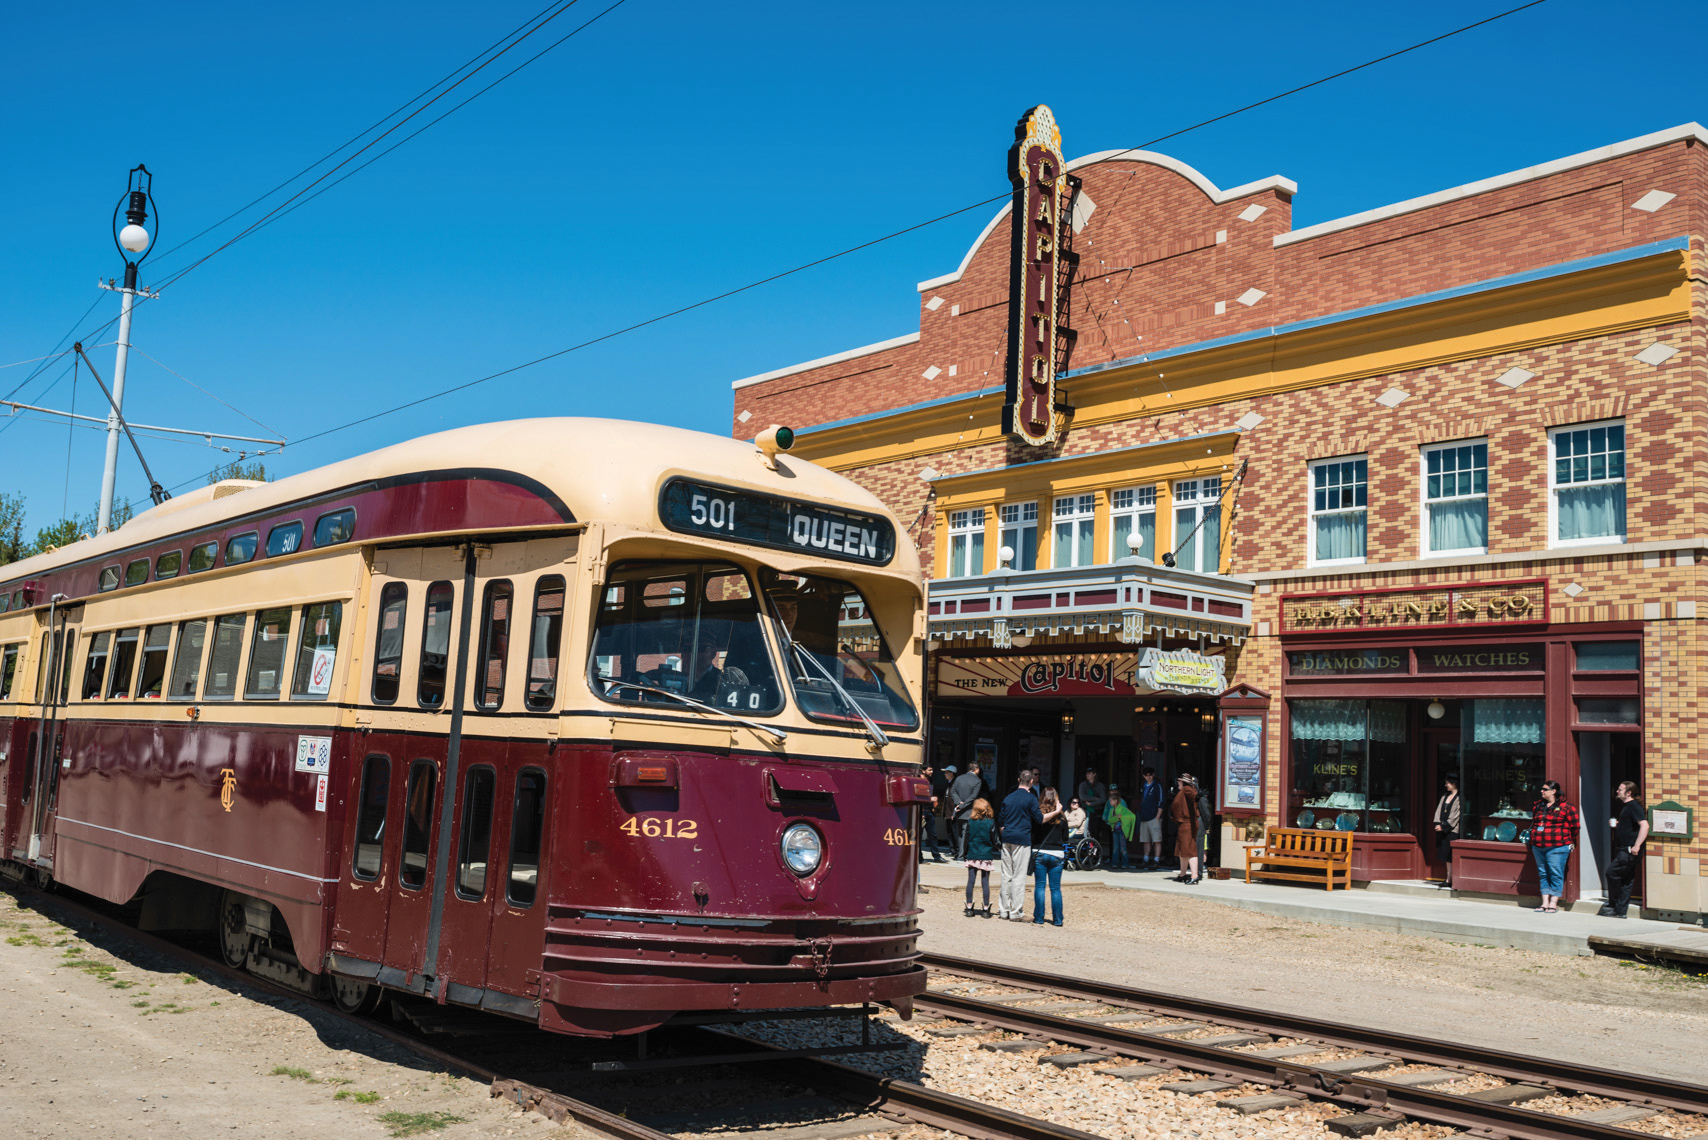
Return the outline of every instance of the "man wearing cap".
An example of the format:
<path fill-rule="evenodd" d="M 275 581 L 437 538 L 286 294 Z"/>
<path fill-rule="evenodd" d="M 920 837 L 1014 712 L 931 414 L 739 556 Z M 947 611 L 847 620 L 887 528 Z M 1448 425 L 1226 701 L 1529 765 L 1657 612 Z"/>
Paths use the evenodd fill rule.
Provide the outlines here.
<path fill-rule="evenodd" d="M 932 790 L 930 801 L 921 808 L 921 835 L 918 858 L 920 862 L 924 861 L 925 844 L 929 843 L 935 862 L 944 862 L 936 835 L 936 813 L 941 795 L 939 775 L 932 766 L 928 765 L 922 770 Z"/>

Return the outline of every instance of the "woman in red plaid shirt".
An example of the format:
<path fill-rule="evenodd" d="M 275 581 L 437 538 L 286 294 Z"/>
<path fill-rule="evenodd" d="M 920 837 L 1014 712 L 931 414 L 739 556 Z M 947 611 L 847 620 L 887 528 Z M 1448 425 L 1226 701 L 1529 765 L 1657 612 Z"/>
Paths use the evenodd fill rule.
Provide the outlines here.
<path fill-rule="evenodd" d="M 1534 909 L 1540 913 L 1557 913 L 1559 897 L 1563 892 L 1567 864 L 1580 830 L 1580 817 L 1577 808 L 1564 800 L 1560 782 L 1548 779 L 1541 786 L 1541 798 L 1532 807 L 1533 822 L 1529 842 L 1539 874 L 1542 905 Z"/>

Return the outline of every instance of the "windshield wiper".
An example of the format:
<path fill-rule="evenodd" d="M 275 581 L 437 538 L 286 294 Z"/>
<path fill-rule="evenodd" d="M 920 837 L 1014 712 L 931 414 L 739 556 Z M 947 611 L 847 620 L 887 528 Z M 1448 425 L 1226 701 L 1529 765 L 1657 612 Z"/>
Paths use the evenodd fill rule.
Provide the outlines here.
<path fill-rule="evenodd" d="M 799 644 L 788 630 L 779 623 L 785 639 L 799 663 L 809 663 L 816 668 L 834 690 L 863 723 L 875 746 L 880 749 L 889 743 L 887 735 L 819 660 Z"/>
<path fill-rule="evenodd" d="M 779 742 L 787 739 L 787 732 L 776 727 L 742 717 L 714 705 L 710 705 L 664 688 L 627 681 L 601 674 L 595 674 L 596 679 L 612 685 L 665 696 L 697 709 L 729 718 L 754 729 L 773 735 Z"/>

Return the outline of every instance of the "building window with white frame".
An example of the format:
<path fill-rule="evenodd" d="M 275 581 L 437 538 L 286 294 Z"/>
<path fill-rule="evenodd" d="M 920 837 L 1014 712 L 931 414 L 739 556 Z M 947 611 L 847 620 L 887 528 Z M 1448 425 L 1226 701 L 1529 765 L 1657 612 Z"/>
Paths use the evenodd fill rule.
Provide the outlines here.
<path fill-rule="evenodd" d="M 1316 461 L 1310 464 L 1311 493 L 1309 503 L 1309 562 L 1314 565 L 1362 562 L 1366 555 L 1368 480 L 1366 456 L 1357 456 Z"/>
<path fill-rule="evenodd" d="M 1424 554 L 1430 556 L 1486 552 L 1488 524 L 1488 449 L 1486 441 L 1453 443 L 1423 448 Z"/>
<path fill-rule="evenodd" d="M 1054 569 L 1093 565 L 1094 559 L 1095 494 L 1081 494 L 1059 498 L 1054 501 Z"/>
<path fill-rule="evenodd" d="M 1557 546 L 1626 541 L 1625 431 L 1621 421 L 1556 428 L 1549 434 L 1553 461 L 1550 470 L 1551 511 L 1553 515 L 1553 538 Z"/>
<path fill-rule="evenodd" d="M 1220 477 L 1176 481 L 1173 486 L 1175 512 L 1174 554 L 1178 568 L 1209 574 L 1218 573 L 1220 563 L 1221 499 L 1222 483 Z"/>
<path fill-rule="evenodd" d="M 1011 569 L 1029 571 L 1037 569 L 1038 517 L 1038 505 L 1036 501 L 1022 503 L 1004 504 L 999 507 L 1001 546 L 1012 551 Z"/>
<path fill-rule="evenodd" d="M 1116 490 L 1111 493 L 1112 550 L 1111 562 L 1135 556 L 1143 560 L 1154 562 L 1156 557 L 1155 540 L 1155 512 L 1156 490 L 1154 485 Z M 1140 541 L 1136 548 L 1129 546 L 1129 538 L 1136 534 Z"/>
<path fill-rule="evenodd" d="M 952 511 L 949 515 L 949 562 L 946 577 L 957 578 L 984 574 L 985 514 L 983 507 L 979 509 Z"/>

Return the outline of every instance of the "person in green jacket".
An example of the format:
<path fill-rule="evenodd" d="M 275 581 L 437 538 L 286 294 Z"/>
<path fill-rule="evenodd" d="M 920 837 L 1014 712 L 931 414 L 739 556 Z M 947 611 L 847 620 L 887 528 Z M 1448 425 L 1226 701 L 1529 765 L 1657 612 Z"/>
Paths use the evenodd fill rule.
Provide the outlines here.
<path fill-rule="evenodd" d="M 982 797 L 974 801 L 965 829 L 965 856 L 968 875 L 965 893 L 965 917 L 980 915 L 985 918 L 991 917 L 990 894 L 990 874 L 999 855 L 996 838 L 994 812 L 990 803 Z M 982 882 L 983 912 L 975 910 L 973 903 L 974 882 Z"/>
<path fill-rule="evenodd" d="M 1127 845 L 1131 841 L 1138 817 L 1126 804 L 1118 788 L 1112 784 L 1109 788 L 1109 801 L 1104 813 L 1104 820 L 1109 824 L 1112 840 L 1112 848 L 1110 870 L 1126 870 L 1131 869 L 1127 856 Z"/>

